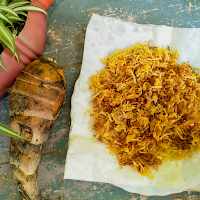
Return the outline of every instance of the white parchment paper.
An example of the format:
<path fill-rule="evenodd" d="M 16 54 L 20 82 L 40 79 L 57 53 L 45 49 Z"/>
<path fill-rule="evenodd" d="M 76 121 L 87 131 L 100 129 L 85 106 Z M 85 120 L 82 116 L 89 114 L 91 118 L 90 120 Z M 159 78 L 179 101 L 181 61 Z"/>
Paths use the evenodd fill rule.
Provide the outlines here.
<path fill-rule="evenodd" d="M 100 60 L 114 53 L 116 49 L 120 50 L 138 43 L 150 40 L 150 45 L 163 47 L 172 46 L 173 50 L 178 50 L 181 56 L 179 62 L 188 62 L 195 68 L 200 68 L 200 29 L 194 28 L 176 28 L 163 26 L 149 25 L 142 25 L 134 23 L 122 21 L 118 19 L 100 16 L 93 14 L 87 28 L 84 49 L 83 61 L 79 79 L 76 83 L 72 99 L 71 120 L 71 127 L 69 137 L 69 145 L 66 160 L 64 178 L 88 181 L 103 182 L 119 185 L 136 186 L 138 187 L 167 189 L 172 191 L 179 190 L 193 190 L 200 191 L 200 154 L 196 152 L 195 159 L 179 161 L 178 164 L 174 162 L 167 162 L 162 164 L 159 168 L 158 173 L 153 170 L 154 179 L 150 179 L 141 175 L 130 167 L 126 167 L 120 168 L 116 157 L 110 154 L 105 144 L 101 143 L 93 137 L 91 118 L 86 112 L 91 109 L 90 105 L 92 94 L 89 88 L 89 77 L 104 67 Z"/>

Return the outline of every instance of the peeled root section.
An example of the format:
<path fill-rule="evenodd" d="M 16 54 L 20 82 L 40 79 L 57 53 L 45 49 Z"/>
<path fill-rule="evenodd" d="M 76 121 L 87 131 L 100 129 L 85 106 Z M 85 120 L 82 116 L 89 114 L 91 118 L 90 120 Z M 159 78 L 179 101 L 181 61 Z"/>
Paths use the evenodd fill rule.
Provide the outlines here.
<path fill-rule="evenodd" d="M 17 181 L 18 185 L 18 189 L 21 194 L 23 200 L 30 200 L 34 199 L 35 200 L 39 200 L 41 199 L 39 195 L 39 191 L 37 181 L 37 177 L 38 177 L 37 173 L 35 173 L 32 175 L 27 175 L 21 170 L 17 168 L 16 167 L 15 165 L 11 165 L 11 168 L 13 171 L 14 176 Z"/>

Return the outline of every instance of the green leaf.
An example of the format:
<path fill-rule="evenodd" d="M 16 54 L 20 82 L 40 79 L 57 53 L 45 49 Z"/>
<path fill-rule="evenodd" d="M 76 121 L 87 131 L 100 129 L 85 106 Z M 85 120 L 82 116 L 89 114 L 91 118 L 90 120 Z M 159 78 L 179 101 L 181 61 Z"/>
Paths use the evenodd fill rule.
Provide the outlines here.
<path fill-rule="evenodd" d="M 15 12 L 20 11 L 37 11 L 45 13 L 47 16 L 47 12 L 43 9 L 37 6 L 31 5 L 27 5 L 19 7 L 13 9 Z"/>
<path fill-rule="evenodd" d="M 13 35 L 12 34 L 10 30 L 9 31 L 9 27 L 8 29 L 4 24 L 2 20 L 0 22 L 0 35 L 11 45 L 13 49 L 15 48 Z"/>
<path fill-rule="evenodd" d="M 0 133 L 2 133 L 8 136 L 20 139 L 28 140 L 27 139 L 21 136 L 9 128 L 1 124 L 0 125 Z"/>
<path fill-rule="evenodd" d="M 12 21 L 25 21 L 19 17 L 17 17 L 13 15 L 9 14 L 10 15 L 6 15 L 7 18 Z"/>
<path fill-rule="evenodd" d="M 19 56 L 16 48 L 14 42 L 14 38 L 10 30 L 6 27 L 2 21 L 0 21 L 0 34 L 5 41 L 7 41 L 8 44 L 11 45 L 11 46 L 13 50 L 14 51 L 12 51 L 15 57 L 17 58 L 19 64 Z"/>
<path fill-rule="evenodd" d="M 13 53 L 15 57 L 20 56 L 16 53 L 18 52 L 15 52 L 11 45 L 2 37 L 1 36 L 0 34 L 0 40 L 3 46 L 9 50 Z"/>
<path fill-rule="evenodd" d="M 2 59 L 0 55 L 0 67 L 4 69 L 6 72 L 7 70 L 3 65 Z"/>
<path fill-rule="evenodd" d="M 2 13 L 0 11 L 0 19 L 1 19 L 9 23 L 10 25 L 11 23 L 11 25 L 14 29 L 14 26 L 11 20 Z"/>
<path fill-rule="evenodd" d="M 18 11 L 15 13 L 20 14 L 25 16 L 25 17 L 29 18 L 29 17 L 25 12 L 21 11 Z"/>
<path fill-rule="evenodd" d="M 0 6 L 0 11 L 2 11 L 10 13 L 17 17 L 18 16 L 16 12 L 12 9 L 7 7 L 8 6 Z"/>
<path fill-rule="evenodd" d="M 14 1 L 9 3 L 8 6 L 8 7 L 12 9 L 18 7 L 19 7 L 23 5 L 30 4 L 30 1 L 26 1 L 22 0 L 23 1 Z"/>
<path fill-rule="evenodd" d="M 2 5 L 7 6 L 8 2 L 8 0 L 0 0 L 0 5 Z"/>

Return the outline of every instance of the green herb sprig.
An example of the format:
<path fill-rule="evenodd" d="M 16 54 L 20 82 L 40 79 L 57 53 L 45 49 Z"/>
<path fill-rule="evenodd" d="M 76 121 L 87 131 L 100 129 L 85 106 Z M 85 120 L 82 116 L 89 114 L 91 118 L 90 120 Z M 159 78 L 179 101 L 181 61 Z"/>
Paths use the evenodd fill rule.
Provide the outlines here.
<path fill-rule="evenodd" d="M 6 49 L 7 49 L 13 53 L 15 59 L 15 56 L 19 64 L 20 60 L 19 55 L 14 43 L 17 36 L 16 35 L 17 31 L 16 31 L 14 26 L 13 23 L 17 21 L 23 21 L 21 17 L 18 15 L 23 15 L 27 17 L 29 16 L 25 13 L 28 11 L 38 11 L 47 14 L 45 10 L 39 7 L 34 5 L 30 5 L 31 1 L 21 0 L 15 0 L 11 1 L 7 0 L 0 0 L 0 42 L 5 50 Z M 3 64 L 1 56 L 0 57 L 0 67 L 7 71 Z M 14 31 L 10 32 L 12 31 L 9 28 L 6 24 L 8 24 L 12 27 Z"/>

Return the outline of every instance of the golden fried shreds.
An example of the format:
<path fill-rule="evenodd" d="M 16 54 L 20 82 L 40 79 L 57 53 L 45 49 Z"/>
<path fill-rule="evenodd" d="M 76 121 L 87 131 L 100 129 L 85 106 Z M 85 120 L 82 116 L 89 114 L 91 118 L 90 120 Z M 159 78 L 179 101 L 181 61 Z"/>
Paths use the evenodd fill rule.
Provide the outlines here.
<path fill-rule="evenodd" d="M 132 47 L 116 52 L 102 61 L 105 65 L 105 69 L 98 72 L 98 75 L 94 75 L 90 77 L 90 88 L 93 92 L 92 103 L 93 108 L 91 115 L 95 121 L 93 129 L 96 133 L 96 137 L 100 141 L 107 143 L 111 153 L 117 155 L 121 167 L 127 165 L 131 166 L 141 174 L 153 178 L 151 172 L 151 168 L 158 169 L 158 166 L 168 159 L 176 161 L 184 158 L 188 158 L 192 156 L 192 152 L 200 149 L 200 77 L 192 68 L 189 63 L 179 64 L 176 62 L 179 57 L 178 51 L 174 51 L 170 48 L 166 49 L 162 48 L 149 46 L 148 43 L 140 43 Z"/>

